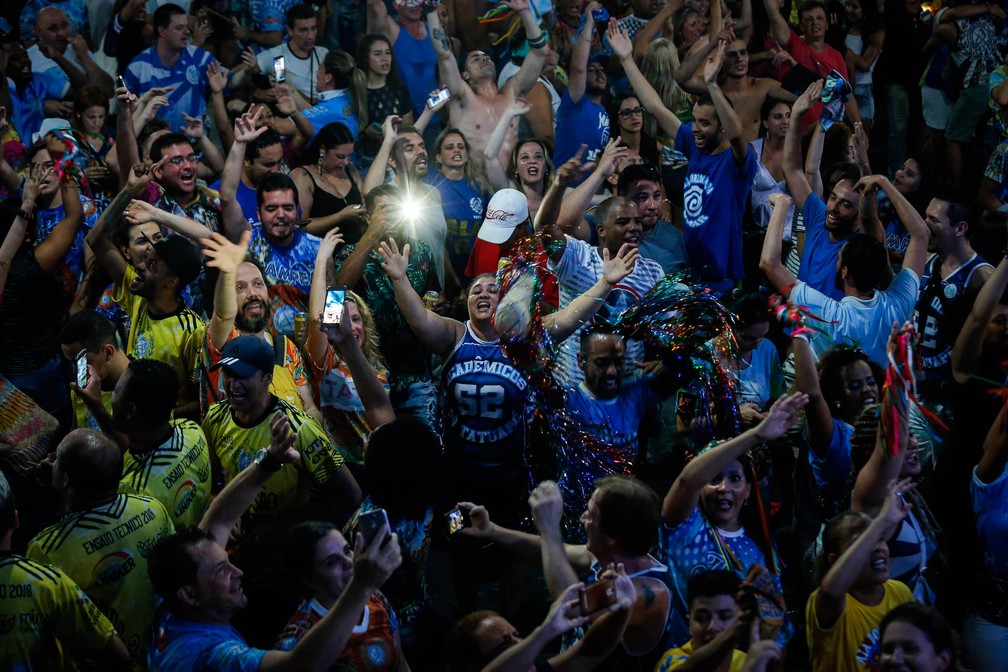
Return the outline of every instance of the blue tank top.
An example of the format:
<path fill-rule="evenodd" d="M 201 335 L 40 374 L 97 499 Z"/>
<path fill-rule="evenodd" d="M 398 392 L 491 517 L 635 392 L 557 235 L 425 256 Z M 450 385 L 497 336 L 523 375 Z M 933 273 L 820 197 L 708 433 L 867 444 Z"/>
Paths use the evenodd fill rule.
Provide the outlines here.
<path fill-rule="evenodd" d="M 436 189 L 440 192 L 447 230 L 446 245 L 449 260 L 458 279 L 464 279 L 467 265 L 484 213 L 488 195 L 473 188 L 466 179 L 454 180 L 448 178 L 432 167 L 423 181 Z"/>
<path fill-rule="evenodd" d="M 416 39 L 400 24 L 399 34 L 393 46 L 402 81 L 406 84 L 412 104 L 414 115 L 418 118 L 422 111 L 429 93 L 438 88 L 436 80 L 437 55 L 434 49 L 429 30 L 423 40 Z"/>
<path fill-rule="evenodd" d="M 467 321 L 465 333 L 447 358 L 442 371 L 444 395 L 444 440 L 449 459 L 463 459 L 472 466 L 498 468 L 522 468 L 527 429 L 532 416 L 531 387 L 528 381 L 504 353 L 498 341 L 483 341 L 476 336 Z"/>

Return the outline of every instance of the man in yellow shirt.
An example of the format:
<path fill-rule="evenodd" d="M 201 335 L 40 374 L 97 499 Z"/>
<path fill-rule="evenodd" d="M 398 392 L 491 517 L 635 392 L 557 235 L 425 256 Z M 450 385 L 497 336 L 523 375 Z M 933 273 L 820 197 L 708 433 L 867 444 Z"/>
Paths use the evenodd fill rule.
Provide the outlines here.
<path fill-rule="evenodd" d="M 63 498 L 68 512 L 63 518 L 34 537 L 29 544 L 26 555 L 30 560 L 56 565 L 82 588 L 121 634 L 129 649 L 132 669 L 137 672 L 145 669 L 149 627 L 154 614 L 156 598 L 147 573 L 147 557 L 157 540 L 174 532 L 174 527 L 165 509 L 157 500 L 145 496 L 116 493 L 122 473 L 123 458 L 119 447 L 105 435 L 91 429 L 78 429 L 68 434 L 58 446 L 52 470 L 53 486 Z"/>
<path fill-rule="evenodd" d="M 112 322 L 94 310 L 86 309 L 72 314 L 68 319 L 60 335 L 60 346 L 64 358 L 73 364 L 81 350 L 85 351 L 87 363 L 99 383 L 101 409 L 110 416 L 112 392 L 121 375 L 125 372 L 130 360 L 117 344 L 115 328 Z M 99 418 L 88 408 L 87 401 L 80 392 L 70 396 L 78 428 L 102 429 Z"/>
<path fill-rule="evenodd" d="M 3 625 L 3 636 L 0 640 L 0 670 L 62 669 L 61 656 L 85 656 L 93 660 L 100 669 L 124 672 L 129 669 L 129 653 L 110 622 L 77 584 L 58 568 L 33 561 L 11 552 L 13 531 L 20 525 L 13 494 L 6 477 L 0 472 L 0 582 L 5 588 L 0 594 L 0 621 Z"/>

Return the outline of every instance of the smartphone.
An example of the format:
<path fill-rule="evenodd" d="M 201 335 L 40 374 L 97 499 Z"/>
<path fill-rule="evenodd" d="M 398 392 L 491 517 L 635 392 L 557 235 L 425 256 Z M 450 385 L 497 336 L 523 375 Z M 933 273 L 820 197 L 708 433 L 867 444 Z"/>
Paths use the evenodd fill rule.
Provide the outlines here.
<path fill-rule="evenodd" d="M 358 518 L 358 529 L 363 536 L 366 546 L 369 546 L 383 526 L 388 527 L 389 523 L 385 509 L 375 509 L 361 514 Z"/>
<path fill-rule="evenodd" d="M 610 16 L 607 10 L 603 7 L 601 7 L 592 10 L 591 14 L 595 22 L 600 24 L 604 23 L 608 23 Z"/>
<path fill-rule="evenodd" d="M 273 69 L 276 82 L 284 82 L 286 78 L 285 61 L 284 56 L 278 56 L 274 58 Z"/>
<path fill-rule="evenodd" d="M 118 88 L 122 88 L 127 90 L 127 93 L 129 93 L 125 83 L 124 79 L 121 75 L 116 77 L 116 87 Z"/>
<path fill-rule="evenodd" d="M 322 315 L 322 325 L 338 325 L 341 321 L 344 305 L 346 289 L 330 287 L 327 291 L 325 303 Z"/>
<path fill-rule="evenodd" d="M 76 358 L 76 379 L 77 385 L 80 389 L 84 389 L 88 383 L 87 356 L 86 358 L 87 352 L 86 349 L 80 351 Z"/>
<path fill-rule="evenodd" d="M 373 122 L 368 126 L 374 133 L 382 134 L 383 132 L 382 125 L 377 122 Z"/>
<path fill-rule="evenodd" d="M 606 609 L 617 602 L 615 583 L 615 579 L 602 579 L 585 587 L 580 594 L 580 606 L 582 616 L 590 615 Z"/>
<path fill-rule="evenodd" d="M 449 535 L 453 535 L 468 525 L 464 512 L 459 508 L 455 508 L 446 514 Z"/>
<path fill-rule="evenodd" d="M 448 88 L 443 88 L 428 98 L 426 103 L 428 108 L 432 109 L 441 102 L 450 99 L 450 93 Z"/>

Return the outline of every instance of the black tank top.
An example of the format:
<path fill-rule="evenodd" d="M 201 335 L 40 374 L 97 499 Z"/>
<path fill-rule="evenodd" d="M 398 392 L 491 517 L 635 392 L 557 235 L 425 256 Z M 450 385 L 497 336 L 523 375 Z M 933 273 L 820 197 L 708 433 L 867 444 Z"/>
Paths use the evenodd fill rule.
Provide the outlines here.
<path fill-rule="evenodd" d="M 352 205 L 363 205 L 364 199 L 354 180 L 350 180 L 351 186 L 345 197 L 339 197 L 321 188 L 309 169 L 305 167 L 305 171 L 314 185 L 313 201 L 311 210 L 307 217 L 316 218 L 335 214 Z M 340 227 L 344 238 L 344 244 L 358 243 L 365 228 L 363 222 L 359 220 L 352 220 Z"/>

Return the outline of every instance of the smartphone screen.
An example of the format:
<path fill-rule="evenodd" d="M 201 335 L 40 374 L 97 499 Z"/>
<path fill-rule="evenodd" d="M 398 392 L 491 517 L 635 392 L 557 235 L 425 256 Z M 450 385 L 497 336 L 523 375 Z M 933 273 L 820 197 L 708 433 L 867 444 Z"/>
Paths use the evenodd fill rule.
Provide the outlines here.
<path fill-rule="evenodd" d="M 276 82 L 281 82 L 285 81 L 285 60 L 283 56 L 275 57 L 273 65 L 275 78 Z"/>
<path fill-rule="evenodd" d="M 455 508 L 446 514 L 449 535 L 452 535 L 464 528 L 466 525 L 466 521 L 465 516 L 461 509 Z"/>
<path fill-rule="evenodd" d="M 341 322 L 345 298 L 345 289 L 335 288 L 330 287 L 327 291 L 325 303 L 322 316 L 322 324 L 327 325 L 337 325 Z"/>
<path fill-rule="evenodd" d="M 364 538 L 365 544 L 370 545 L 379 531 L 384 526 L 388 526 L 389 524 L 385 509 L 375 509 L 361 514 L 358 518 L 358 529 Z"/>
<path fill-rule="evenodd" d="M 450 93 L 448 88 L 443 88 L 434 95 L 428 98 L 427 102 L 427 106 L 432 109 L 439 103 L 446 100 L 450 97 Z"/>
<path fill-rule="evenodd" d="M 77 356 L 76 361 L 76 378 L 77 386 L 82 389 L 86 387 L 88 380 L 88 378 L 86 350 L 82 350 Z"/>

